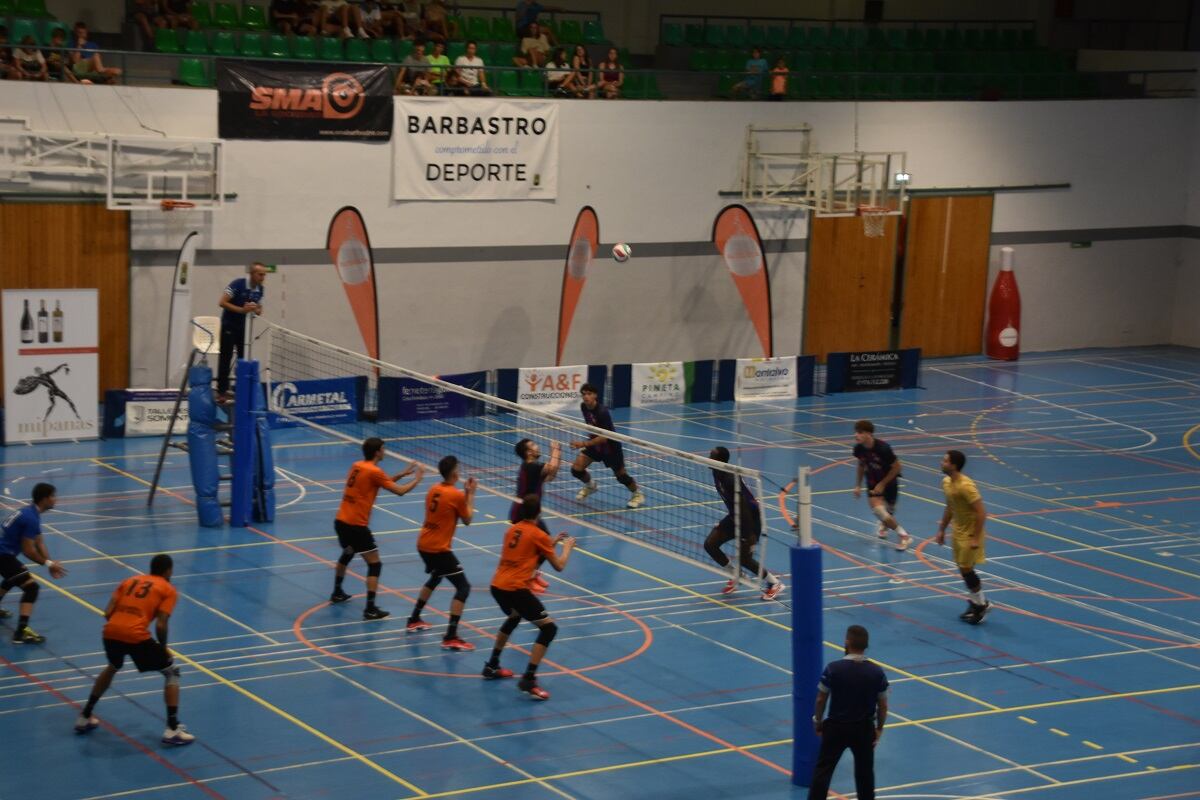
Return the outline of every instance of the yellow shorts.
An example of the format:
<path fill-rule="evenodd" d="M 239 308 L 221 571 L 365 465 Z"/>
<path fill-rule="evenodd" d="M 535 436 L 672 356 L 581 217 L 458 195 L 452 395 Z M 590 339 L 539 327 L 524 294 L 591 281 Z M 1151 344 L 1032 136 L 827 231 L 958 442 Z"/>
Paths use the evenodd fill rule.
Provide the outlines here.
<path fill-rule="evenodd" d="M 955 563 L 961 569 L 969 569 L 986 561 L 985 555 L 986 537 L 981 537 L 979 548 L 972 548 L 970 543 L 971 537 L 967 535 L 956 535 L 952 539 L 952 550 Z"/>

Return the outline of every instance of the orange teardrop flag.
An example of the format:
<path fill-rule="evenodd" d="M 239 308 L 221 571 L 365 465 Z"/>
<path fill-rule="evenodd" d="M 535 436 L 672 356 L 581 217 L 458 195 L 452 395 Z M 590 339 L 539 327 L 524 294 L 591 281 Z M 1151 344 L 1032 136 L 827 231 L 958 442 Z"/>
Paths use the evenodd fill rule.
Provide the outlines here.
<path fill-rule="evenodd" d="M 740 205 L 730 205 L 718 214 L 713 227 L 713 241 L 721 255 L 738 289 L 757 334 L 765 357 L 773 357 L 773 339 L 771 303 L 769 277 L 764 258 L 762 242 L 753 219 L 747 209 Z"/>
<path fill-rule="evenodd" d="M 562 359 L 569 333 L 572 320 L 592 262 L 599 248 L 599 237 L 598 218 L 594 210 L 589 206 L 585 206 L 579 212 L 572 232 L 564 266 L 557 345 L 556 365 L 561 365 Z"/>
<path fill-rule="evenodd" d="M 341 209 L 334 215 L 328 230 L 326 247 L 343 285 L 366 348 L 367 355 L 374 359 L 379 359 L 379 336 L 377 298 L 374 271 L 373 255 L 364 222 L 358 210 L 350 205 Z"/>

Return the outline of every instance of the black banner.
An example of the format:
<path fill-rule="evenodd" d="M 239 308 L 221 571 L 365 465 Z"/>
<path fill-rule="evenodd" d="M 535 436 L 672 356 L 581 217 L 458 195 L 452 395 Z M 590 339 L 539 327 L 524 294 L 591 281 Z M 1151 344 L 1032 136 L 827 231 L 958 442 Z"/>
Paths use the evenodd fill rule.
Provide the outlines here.
<path fill-rule="evenodd" d="M 353 140 L 359 141 L 390 140 L 393 126 L 392 87 L 389 70 L 382 66 L 308 64 L 301 62 L 280 62 L 276 64 L 217 60 L 217 86 L 219 93 L 219 137 L 227 139 Z"/>
<path fill-rule="evenodd" d="M 849 353 L 845 385 L 845 391 L 873 390 L 898 388 L 901 384 L 901 351 L 876 351 L 868 352 Z"/>

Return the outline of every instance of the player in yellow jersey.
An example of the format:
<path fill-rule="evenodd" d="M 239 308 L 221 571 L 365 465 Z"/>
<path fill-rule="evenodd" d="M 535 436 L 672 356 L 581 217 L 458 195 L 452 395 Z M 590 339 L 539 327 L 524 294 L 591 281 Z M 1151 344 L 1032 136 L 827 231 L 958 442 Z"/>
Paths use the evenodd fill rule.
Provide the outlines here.
<path fill-rule="evenodd" d="M 969 606 L 960 618 L 972 625 L 979 625 L 991 608 L 982 591 L 981 580 L 974 568 L 985 561 L 985 522 L 987 514 L 979 492 L 973 480 L 962 473 L 966 459 L 962 451 L 948 450 L 940 466 L 945 475 L 942 484 L 947 503 L 936 536 L 937 545 L 944 545 L 947 525 L 952 525 L 952 540 L 953 556 L 969 592 Z"/>

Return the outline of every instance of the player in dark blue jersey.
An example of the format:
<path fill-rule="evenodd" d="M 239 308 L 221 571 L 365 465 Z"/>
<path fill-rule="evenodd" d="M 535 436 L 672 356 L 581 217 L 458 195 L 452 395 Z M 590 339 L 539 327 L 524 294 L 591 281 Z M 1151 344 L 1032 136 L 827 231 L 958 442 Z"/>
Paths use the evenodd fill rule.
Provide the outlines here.
<path fill-rule="evenodd" d="M 56 488 L 49 483 L 38 483 L 33 487 L 31 504 L 6 516 L 0 525 L 0 600 L 11 588 L 20 588 L 22 592 L 19 609 L 19 618 L 12 637 L 13 644 L 39 644 L 45 641 L 44 637 L 34 632 L 28 625 L 39 591 L 39 585 L 18 557 L 22 555 L 39 564 L 46 566 L 51 576 L 56 579 L 63 577 L 67 571 L 59 564 L 50 559 L 41 534 L 40 517 L 56 505 Z M 7 611 L 0 616 L 8 616 Z"/>
<path fill-rule="evenodd" d="M 540 446 L 530 439 L 526 438 L 519 441 L 513 449 L 522 462 L 517 477 L 516 497 L 523 498 L 531 494 L 541 498 L 544 484 L 556 477 L 561 462 L 561 445 L 557 442 L 552 442 L 550 460 L 544 464 L 540 460 Z M 540 571 L 541 560 L 535 573 L 529 588 L 536 593 L 543 593 L 549 585 Z M 510 511 L 510 522 L 514 524 L 523 520 L 521 502 L 513 502 Z M 546 534 L 550 532 L 545 522 L 539 517 L 535 522 Z"/>
<path fill-rule="evenodd" d="M 589 465 L 597 461 L 603 462 L 612 472 L 618 481 L 632 493 L 626 507 L 633 509 L 641 506 L 646 499 L 636 482 L 626 471 L 622 443 L 597 435 L 587 440 L 572 441 L 570 445 L 580 451 L 571 468 L 571 474 L 585 485 L 577 494 L 576 499 L 582 501 L 597 489 L 598 485 L 587 470 Z M 593 384 L 585 383 L 581 388 L 581 412 L 585 422 L 594 427 L 616 432 L 608 408 L 598 402 L 599 391 Z"/>
<path fill-rule="evenodd" d="M 852 453 L 858 462 L 854 492 L 855 499 L 861 495 L 861 485 L 865 476 L 868 490 L 868 501 L 873 514 L 881 521 L 876 535 L 881 539 L 887 539 L 889 529 L 898 533 L 897 550 L 907 550 L 912 538 L 894 517 L 899 491 L 898 479 L 901 475 L 901 463 L 888 443 L 874 437 L 874 424 L 868 420 L 860 420 L 855 423 L 855 446 Z"/>
<path fill-rule="evenodd" d="M 760 564 L 754 556 L 754 549 L 762 533 L 762 516 L 759 504 L 749 487 L 739 477 L 736 492 L 739 504 L 736 521 L 740 523 L 741 531 L 739 562 L 742 569 L 758 578 L 760 574 Z M 733 475 L 721 470 L 711 469 L 717 491 L 729 513 L 712 529 L 704 543 L 705 550 L 718 565 L 732 570 L 730 559 L 722 550 L 722 545 L 736 538 L 735 513 L 735 480 Z M 779 578 L 769 571 L 763 571 L 767 585 L 762 596 L 764 600 L 775 599 L 786 587 Z M 728 464 L 730 456 L 728 449 L 718 445 L 709 454 L 710 459 Z M 736 590 L 738 577 L 733 574 L 721 593 L 728 594 Z"/>

